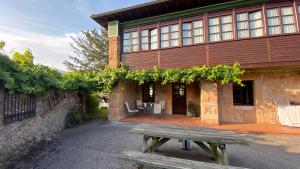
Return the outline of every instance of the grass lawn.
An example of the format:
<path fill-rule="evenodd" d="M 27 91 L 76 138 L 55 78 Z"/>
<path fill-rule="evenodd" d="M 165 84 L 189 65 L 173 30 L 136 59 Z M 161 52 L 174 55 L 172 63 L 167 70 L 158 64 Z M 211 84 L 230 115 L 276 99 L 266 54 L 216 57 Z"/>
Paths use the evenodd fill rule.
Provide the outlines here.
<path fill-rule="evenodd" d="M 104 119 L 106 120 L 108 116 L 108 108 L 100 108 L 102 109 L 95 110 L 91 112 L 86 113 L 86 117 L 88 120 L 93 119 L 97 119 L 101 118 L 99 119 Z"/>

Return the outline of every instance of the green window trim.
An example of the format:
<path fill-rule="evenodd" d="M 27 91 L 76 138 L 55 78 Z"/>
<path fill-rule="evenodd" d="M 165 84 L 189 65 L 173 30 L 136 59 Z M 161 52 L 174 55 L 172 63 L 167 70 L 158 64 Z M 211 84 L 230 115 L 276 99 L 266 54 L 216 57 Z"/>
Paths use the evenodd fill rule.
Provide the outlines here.
<path fill-rule="evenodd" d="M 192 15 L 194 15 L 211 11 L 222 10 L 237 7 L 251 5 L 266 2 L 271 1 L 269 0 L 239 0 L 235 1 L 229 2 L 202 7 L 197 8 L 193 9 L 180 11 L 172 13 L 162 15 L 136 20 L 131 21 L 127 22 L 121 23 L 120 24 L 122 28 L 127 28 L 132 27 L 138 25 L 144 24 L 153 23 L 166 20 L 173 19 L 180 17 L 184 17 Z"/>

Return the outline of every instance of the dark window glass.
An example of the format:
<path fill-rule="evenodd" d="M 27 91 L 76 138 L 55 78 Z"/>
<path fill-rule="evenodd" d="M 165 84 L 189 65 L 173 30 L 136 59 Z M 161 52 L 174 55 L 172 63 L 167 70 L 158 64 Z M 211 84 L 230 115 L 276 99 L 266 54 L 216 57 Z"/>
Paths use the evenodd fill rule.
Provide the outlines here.
<path fill-rule="evenodd" d="M 253 81 L 243 81 L 244 86 L 240 86 L 235 84 L 233 86 L 233 97 L 234 105 L 254 105 L 253 92 Z"/>
<path fill-rule="evenodd" d="M 143 94 L 143 102 L 154 102 L 155 100 L 155 91 L 154 84 L 152 83 L 148 83 L 150 84 L 145 84 L 142 86 Z"/>

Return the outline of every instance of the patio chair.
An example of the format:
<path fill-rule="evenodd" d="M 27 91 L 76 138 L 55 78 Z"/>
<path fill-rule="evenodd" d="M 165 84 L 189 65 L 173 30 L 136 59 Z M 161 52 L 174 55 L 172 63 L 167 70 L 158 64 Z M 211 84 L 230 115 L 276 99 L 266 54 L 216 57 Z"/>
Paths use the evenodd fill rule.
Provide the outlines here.
<path fill-rule="evenodd" d="M 162 105 L 160 104 L 154 104 L 153 112 L 154 116 L 155 114 L 159 114 L 162 115 Z"/>
<path fill-rule="evenodd" d="M 136 100 L 136 106 L 139 111 L 143 111 L 144 109 L 143 103 L 142 100 Z"/>
<path fill-rule="evenodd" d="M 132 108 L 131 110 L 127 101 L 125 101 L 125 105 L 128 113 L 138 113 L 139 111 L 135 109 L 132 110 Z"/>
<path fill-rule="evenodd" d="M 166 113 L 166 101 L 164 100 L 160 100 L 159 103 L 161 104 L 162 114 L 163 115 L 167 114 Z"/>

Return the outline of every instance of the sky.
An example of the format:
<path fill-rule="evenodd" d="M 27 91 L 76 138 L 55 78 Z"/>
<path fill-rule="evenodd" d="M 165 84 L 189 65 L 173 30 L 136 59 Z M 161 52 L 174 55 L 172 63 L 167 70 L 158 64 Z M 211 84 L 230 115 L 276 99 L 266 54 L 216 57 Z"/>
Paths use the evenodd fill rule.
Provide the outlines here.
<path fill-rule="evenodd" d="M 67 68 L 63 65 L 63 61 L 67 59 L 69 55 L 74 55 L 72 48 L 70 46 L 70 36 L 78 36 L 81 30 L 99 29 L 101 27 L 97 23 L 90 19 L 90 15 L 104 12 L 150 1 L 151 0 L 0 0 L 0 40 L 4 40 L 6 43 L 5 52 L 10 55 L 15 51 L 23 52 L 24 50 L 29 49 L 34 53 L 34 62 L 54 67 L 60 70 L 66 70 Z"/>

